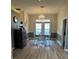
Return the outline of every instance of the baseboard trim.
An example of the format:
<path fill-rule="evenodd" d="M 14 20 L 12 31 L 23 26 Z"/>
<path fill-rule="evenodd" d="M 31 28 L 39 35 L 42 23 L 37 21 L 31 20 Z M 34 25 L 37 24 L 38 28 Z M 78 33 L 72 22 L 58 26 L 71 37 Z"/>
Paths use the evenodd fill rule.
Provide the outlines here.
<path fill-rule="evenodd" d="M 63 49 L 67 52 L 68 52 L 68 49 Z"/>

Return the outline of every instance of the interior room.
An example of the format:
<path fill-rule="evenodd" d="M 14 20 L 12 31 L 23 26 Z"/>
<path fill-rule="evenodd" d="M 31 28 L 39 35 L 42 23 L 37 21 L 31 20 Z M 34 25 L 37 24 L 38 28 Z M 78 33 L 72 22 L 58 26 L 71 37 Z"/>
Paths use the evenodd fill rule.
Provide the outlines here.
<path fill-rule="evenodd" d="M 11 47 L 12 53 L 12 59 L 68 59 L 68 0 L 11 0 L 11 44 L 12 42 L 11 46 L 13 47 Z"/>

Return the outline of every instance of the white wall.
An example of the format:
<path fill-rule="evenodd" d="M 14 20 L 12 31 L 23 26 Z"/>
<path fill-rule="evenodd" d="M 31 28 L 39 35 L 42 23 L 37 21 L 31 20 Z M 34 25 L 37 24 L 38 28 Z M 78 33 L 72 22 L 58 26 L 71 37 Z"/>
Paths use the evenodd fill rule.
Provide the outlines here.
<path fill-rule="evenodd" d="M 66 19 L 68 20 L 68 7 L 67 6 L 68 4 L 67 3 L 64 5 L 63 6 L 59 11 L 58 15 L 57 16 L 57 33 L 59 37 L 59 40 L 57 41 L 59 41 L 61 45 L 59 46 L 62 46 L 63 40 L 64 39 L 65 39 L 65 40 L 66 45 L 65 43 L 66 47 L 68 43 L 68 39 L 67 34 L 69 33 L 66 33 L 66 37 L 64 38 L 63 37 L 63 20 Z"/>
<path fill-rule="evenodd" d="M 24 26 L 26 30 L 27 34 L 29 31 L 29 27 L 27 26 L 29 26 L 28 22 L 29 24 L 28 19 L 29 21 L 28 15 L 25 11 L 24 13 L 24 20 L 25 18 L 24 23 L 25 25 Z"/>
<path fill-rule="evenodd" d="M 57 33 L 60 35 L 62 35 L 63 29 L 63 20 L 66 18 L 68 18 L 68 8 L 66 4 L 65 6 L 63 6 L 60 10 L 58 14 L 57 21 Z"/>
<path fill-rule="evenodd" d="M 11 11 L 11 28 L 13 29 L 17 29 L 19 27 L 20 23 L 20 15 L 12 10 Z M 16 24 L 13 20 L 14 15 L 15 16 L 17 17 L 17 22 Z"/>

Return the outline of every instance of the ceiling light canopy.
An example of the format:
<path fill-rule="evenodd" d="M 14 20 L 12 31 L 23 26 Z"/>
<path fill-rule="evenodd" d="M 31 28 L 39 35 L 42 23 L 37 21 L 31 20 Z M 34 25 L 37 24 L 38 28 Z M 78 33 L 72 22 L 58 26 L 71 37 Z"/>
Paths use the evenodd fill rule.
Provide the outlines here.
<path fill-rule="evenodd" d="M 37 0 L 40 2 L 41 2 L 41 0 Z"/>
<path fill-rule="evenodd" d="M 40 6 L 40 8 L 44 8 L 44 6 Z"/>

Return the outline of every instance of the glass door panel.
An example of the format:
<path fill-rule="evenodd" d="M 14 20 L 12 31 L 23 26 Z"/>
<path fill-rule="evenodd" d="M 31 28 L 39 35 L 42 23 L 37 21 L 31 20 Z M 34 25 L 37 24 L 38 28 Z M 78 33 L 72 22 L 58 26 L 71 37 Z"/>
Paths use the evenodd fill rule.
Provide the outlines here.
<path fill-rule="evenodd" d="M 44 35 L 50 35 L 50 23 L 44 23 Z"/>
<path fill-rule="evenodd" d="M 42 24 L 40 23 L 36 23 L 36 28 L 35 32 L 36 30 L 36 35 L 39 35 L 41 32 L 42 28 Z"/>

